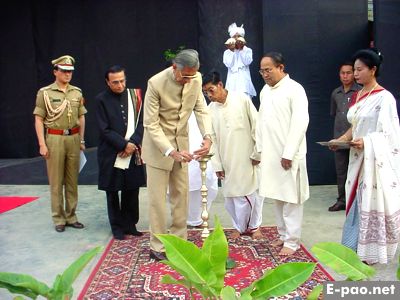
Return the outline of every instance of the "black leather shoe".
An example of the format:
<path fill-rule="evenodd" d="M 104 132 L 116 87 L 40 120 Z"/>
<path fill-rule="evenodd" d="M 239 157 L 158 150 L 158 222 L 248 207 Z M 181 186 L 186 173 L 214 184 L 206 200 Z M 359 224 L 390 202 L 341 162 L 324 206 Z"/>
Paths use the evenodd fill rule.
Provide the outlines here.
<path fill-rule="evenodd" d="M 72 227 L 78 229 L 83 229 L 84 227 L 85 226 L 81 223 L 77 221 L 75 222 L 70 224 L 66 224 L 66 226 Z"/>
<path fill-rule="evenodd" d="M 136 236 L 143 236 L 143 233 L 137 230 L 132 230 L 124 232 L 129 235 Z"/>
<path fill-rule="evenodd" d="M 59 232 L 64 232 L 65 230 L 65 225 L 56 225 L 55 228 L 56 231 Z"/>
<path fill-rule="evenodd" d="M 346 209 L 346 207 L 345 203 L 341 202 L 342 201 L 337 201 L 335 204 L 328 208 L 328 211 L 332 212 L 344 210 Z"/>
<path fill-rule="evenodd" d="M 136 225 L 135 225 L 128 227 L 133 229 L 129 229 L 125 231 L 124 230 L 125 234 L 126 234 L 134 236 L 143 236 L 143 233 L 137 230 Z"/>
<path fill-rule="evenodd" d="M 117 234 L 113 235 L 114 239 L 117 240 L 124 240 L 125 238 L 126 237 L 122 234 Z"/>
<path fill-rule="evenodd" d="M 191 225 L 187 225 L 187 228 L 190 229 L 202 229 L 203 228 L 203 224 L 202 224 L 195 226 Z"/>
<path fill-rule="evenodd" d="M 159 252 L 152 250 L 150 250 L 150 259 L 153 259 L 157 261 L 166 260 L 167 260 L 167 258 L 164 252 Z"/>

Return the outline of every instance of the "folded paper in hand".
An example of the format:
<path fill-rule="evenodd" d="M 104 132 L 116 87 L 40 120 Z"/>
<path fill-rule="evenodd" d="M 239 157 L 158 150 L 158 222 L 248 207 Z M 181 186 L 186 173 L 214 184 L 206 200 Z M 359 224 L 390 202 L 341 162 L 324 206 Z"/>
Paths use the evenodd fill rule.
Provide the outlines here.
<path fill-rule="evenodd" d="M 121 158 L 121 157 L 117 155 L 114 165 L 115 168 L 124 169 L 122 170 L 130 168 L 129 167 L 132 156 L 128 156 L 124 158 Z"/>
<path fill-rule="evenodd" d="M 349 149 L 350 147 L 350 142 L 348 141 L 322 141 L 317 143 L 323 146 L 334 146 L 338 147 L 342 149 Z"/>

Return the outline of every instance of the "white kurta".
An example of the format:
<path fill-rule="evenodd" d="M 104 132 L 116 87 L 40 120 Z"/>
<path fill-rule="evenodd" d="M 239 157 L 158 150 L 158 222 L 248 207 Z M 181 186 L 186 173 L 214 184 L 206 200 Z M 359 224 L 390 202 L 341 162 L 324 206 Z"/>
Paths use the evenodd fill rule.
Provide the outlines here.
<path fill-rule="evenodd" d="M 257 117 L 257 112 L 250 98 L 246 94 L 229 91 L 225 104 L 213 102 L 209 105 L 213 128 L 213 145 L 212 150 L 215 154 L 211 159 L 214 171 L 225 171 L 225 178 L 222 182 L 224 197 L 236 197 L 250 195 L 258 189 L 258 180 L 257 167 L 252 165 L 251 159 L 260 160 L 259 154 L 257 152 L 255 146 L 255 140 Z"/>
<path fill-rule="evenodd" d="M 251 79 L 250 71 L 249 66 L 253 61 L 252 56 L 252 49 L 244 46 L 242 50 L 235 49 L 234 52 L 228 49 L 224 51 L 223 58 L 223 62 L 228 69 L 227 78 L 225 88 L 229 91 L 235 91 L 244 93 L 252 97 L 257 95 Z"/>
<path fill-rule="evenodd" d="M 261 173 L 259 193 L 262 196 L 291 203 L 299 204 L 305 202 L 309 197 L 309 188 L 306 164 L 306 139 L 305 134 L 309 123 L 308 106 L 308 101 L 304 88 L 298 83 L 290 78 L 288 74 L 273 87 L 265 85 L 260 94 L 260 101 L 259 120 L 257 128 L 257 149 L 261 154 L 261 163 L 260 165 Z M 280 163 L 282 158 L 292 160 L 292 167 L 288 170 L 284 170 Z"/>

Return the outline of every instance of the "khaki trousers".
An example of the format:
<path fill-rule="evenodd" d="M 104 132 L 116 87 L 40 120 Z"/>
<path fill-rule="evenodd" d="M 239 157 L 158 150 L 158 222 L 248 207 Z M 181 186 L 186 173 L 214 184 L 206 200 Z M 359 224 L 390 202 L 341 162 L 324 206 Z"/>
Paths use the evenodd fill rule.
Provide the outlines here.
<path fill-rule="evenodd" d="M 51 204 L 52 218 L 55 225 L 65 225 L 66 223 L 70 224 L 76 222 L 77 218 L 75 213 L 78 199 L 78 180 L 79 170 L 80 148 L 80 138 L 79 134 L 67 136 L 47 134 L 46 138 L 46 142 L 49 152 L 50 157 L 46 160 L 47 166 L 47 170 L 50 188 L 51 198 Z M 64 200 L 64 192 L 65 194 L 65 203 Z"/>
<path fill-rule="evenodd" d="M 150 244 L 151 249 L 158 252 L 164 252 L 165 248 L 159 239 L 154 234 L 163 234 L 170 233 L 187 240 L 187 227 L 186 223 L 187 217 L 188 193 L 188 168 L 186 163 L 179 163 L 175 162 L 171 171 L 155 168 L 146 164 L 147 178 L 147 189 L 149 202 Z M 169 187 L 171 221 L 171 225 L 167 228 L 166 206 L 167 200 L 167 187 Z"/>

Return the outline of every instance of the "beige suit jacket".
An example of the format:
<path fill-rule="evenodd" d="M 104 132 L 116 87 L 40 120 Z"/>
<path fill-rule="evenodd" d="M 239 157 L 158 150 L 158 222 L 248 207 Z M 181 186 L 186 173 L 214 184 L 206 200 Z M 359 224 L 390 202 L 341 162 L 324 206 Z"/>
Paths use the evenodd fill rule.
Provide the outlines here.
<path fill-rule="evenodd" d="M 174 162 L 172 158 L 164 156 L 167 150 L 173 148 L 177 150 L 185 150 L 189 151 L 188 132 L 188 120 L 193 110 L 202 135 L 211 134 L 211 121 L 202 91 L 202 82 L 200 73 L 197 73 L 197 77 L 184 85 L 180 85 L 175 81 L 172 67 L 170 67 L 152 77 L 149 80 L 144 102 L 144 114 L 143 119 L 144 131 L 142 155 L 145 162 L 150 166 L 166 170 L 172 170 Z"/>

